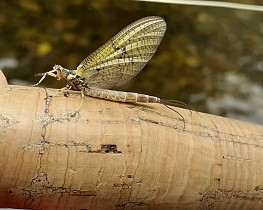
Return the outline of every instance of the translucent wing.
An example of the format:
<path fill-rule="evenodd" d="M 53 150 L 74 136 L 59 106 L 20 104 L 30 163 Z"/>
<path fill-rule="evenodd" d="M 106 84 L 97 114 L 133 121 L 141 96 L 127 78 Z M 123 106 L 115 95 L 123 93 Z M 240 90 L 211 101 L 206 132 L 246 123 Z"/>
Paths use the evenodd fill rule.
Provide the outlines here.
<path fill-rule="evenodd" d="M 139 20 L 126 27 L 106 43 L 82 61 L 80 65 L 77 68 L 76 72 L 80 77 L 85 78 L 85 82 L 91 87 L 104 88 L 109 88 L 115 86 L 119 86 L 124 84 L 137 75 L 151 58 L 158 47 L 166 30 L 166 22 L 160 17 L 151 16 Z"/>

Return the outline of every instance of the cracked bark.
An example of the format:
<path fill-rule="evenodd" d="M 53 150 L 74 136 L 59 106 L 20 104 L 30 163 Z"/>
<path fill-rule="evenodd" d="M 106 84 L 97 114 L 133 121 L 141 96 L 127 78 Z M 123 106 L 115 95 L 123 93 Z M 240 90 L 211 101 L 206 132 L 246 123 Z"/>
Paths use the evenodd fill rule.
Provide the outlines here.
<path fill-rule="evenodd" d="M 263 127 L 220 117 L 201 113 L 189 116 L 189 110 L 177 109 L 185 118 L 185 128 L 180 116 L 161 105 L 137 105 L 114 102 L 86 97 L 80 113 L 75 112 L 81 101 L 80 95 L 72 93 L 66 94 L 57 90 L 16 86 L 3 86 L 0 90 L 0 207 L 6 207 L 36 209 L 215 209 L 263 209 Z"/>

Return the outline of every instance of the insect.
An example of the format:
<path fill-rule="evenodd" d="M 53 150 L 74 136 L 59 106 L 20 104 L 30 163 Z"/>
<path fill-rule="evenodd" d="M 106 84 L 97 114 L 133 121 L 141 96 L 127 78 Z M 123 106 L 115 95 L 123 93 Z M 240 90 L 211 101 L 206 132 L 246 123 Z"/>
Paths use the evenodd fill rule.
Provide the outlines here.
<path fill-rule="evenodd" d="M 73 90 L 80 90 L 83 96 L 86 95 L 99 98 L 123 102 L 130 102 L 134 103 L 138 102 L 149 103 L 160 103 L 176 112 L 184 119 L 182 115 L 175 110 L 168 106 L 169 105 L 190 109 L 190 107 L 184 103 L 176 100 L 166 100 L 153 96 L 129 92 L 110 90 L 108 89 L 114 86 L 121 86 L 130 80 L 140 72 L 152 57 L 157 49 L 166 31 L 166 23 L 162 17 L 151 16 L 140 19 L 129 25 L 121 31 L 106 43 L 82 61 L 79 65 L 76 70 L 70 70 L 56 64 L 51 71 L 36 74 L 36 76 L 42 76 L 38 83 L 32 86 L 38 86 L 44 79 L 48 75 L 57 79 L 58 80 L 65 79 L 68 83 L 66 87 Z"/>

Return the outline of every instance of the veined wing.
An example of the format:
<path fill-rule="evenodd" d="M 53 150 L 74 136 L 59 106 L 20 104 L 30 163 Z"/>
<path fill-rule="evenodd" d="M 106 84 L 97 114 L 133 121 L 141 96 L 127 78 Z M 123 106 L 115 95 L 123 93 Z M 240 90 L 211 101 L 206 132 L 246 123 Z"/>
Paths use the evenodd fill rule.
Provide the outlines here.
<path fill-rule="evenodd" d="M 85 78 L 85 82 L 91 87 L 104 88 L 110 88 L 114 86 L 121 86 L 137 75 L 151 58 L 158 47 L 166 30 L 166 23 L 162 18 L 154 16 L 143 18 L 129 25 L 111 39 L 105 44 L 83 60 L 77 68 L 76 72 L 80 77 Z"/>

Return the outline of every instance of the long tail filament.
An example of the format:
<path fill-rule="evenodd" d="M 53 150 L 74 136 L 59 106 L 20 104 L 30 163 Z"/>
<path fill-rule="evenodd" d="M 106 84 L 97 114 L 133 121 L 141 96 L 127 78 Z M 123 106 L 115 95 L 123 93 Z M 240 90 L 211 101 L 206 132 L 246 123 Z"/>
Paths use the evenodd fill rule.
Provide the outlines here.
<path fill-rule="evenodd" d="M 184 123 L 184 129 L 185 127 L 185 120 L 182 114 L 181 114 L 177 111 L 171 107 L 169 106 L 172 106 L 182 108 L 188 109 L 190 112 L 190 116 L 192 116 L 192 110 L 194 110 L 191 106 L 187 105 L 187 104 L 177 100 L 172 100 L 160 99 L 160 103 L 162 104 L 169 109 L 177 113 L 182 119 Z M 198 111 L 197 113 L 199 114 Z"/>

